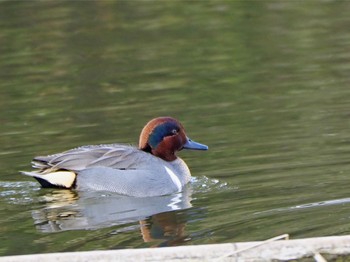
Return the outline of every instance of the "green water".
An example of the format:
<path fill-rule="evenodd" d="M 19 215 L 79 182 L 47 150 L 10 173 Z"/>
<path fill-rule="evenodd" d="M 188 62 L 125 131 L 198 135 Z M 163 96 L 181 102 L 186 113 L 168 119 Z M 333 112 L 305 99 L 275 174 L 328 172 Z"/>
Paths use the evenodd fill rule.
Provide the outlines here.
<path fill-rule="evenodd" d="M 0 255 L 167 246 L 261 240 L 288 232 L 292 238 L 350 234 L 350 206 L 349 189 L 350 173 L 350 54 L 350 2 L 345 1 L 73 1 L 0 1 Z M 29 170 L 32 156 L 56 153 L 80 145 L 118 142 L 136 144 L 143 125 L 152 117 L 169 115 L 180 119 L 192 139 L 210 146 L 208 152 L 180 152 L 181 157 L 187 162 L 195 179 L 188 197 L 189 206 L 126 221 L 103 220 L 103 216 L 112 214 L 111 207 L 119 204 L 114 195 L 86 195 L 76 192 L 41 189 L 36 182 L 19 174 L 19 170 Z M 85 222 L 94 207 L 107 207 L 96 217 L 104 222 L 94 226 Z M 63 228 L 58 225 L 68 221 L 70 226 Z"/>

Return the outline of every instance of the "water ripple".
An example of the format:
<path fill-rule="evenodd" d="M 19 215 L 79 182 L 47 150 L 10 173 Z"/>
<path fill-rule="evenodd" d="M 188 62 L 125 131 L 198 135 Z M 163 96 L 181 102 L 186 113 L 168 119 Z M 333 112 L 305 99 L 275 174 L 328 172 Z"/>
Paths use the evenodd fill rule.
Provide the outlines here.
<path fill-rule="evenodd" d="M 233 188 L 229 186 L 227 182 L 221 182 L 220 180 L 206 177 L 207 176 L 203 176 L 199 177 L 192 177 L 191 180 L 191 184 L 194 190 L 194 192 L 205 193 L 212 191 L 219 191 L 236 189 L 238 188 Z"/>
<path fill-rule="evenodd" d="M 31 203 L 34 201 L 33 196 L 33 192 L 40 190 L 40 188 L 37 183 L 33 182 L 20 182 L 4 181 L 0 181 L 0 197 L 4 199 L 7 202 L 13 204 L 26 204 Z"/>
<path fill-rule="evenodd" d="M 293 206 L 289 207 L 273 209 L 254 213 L 255 214 L 262 214 L 278 212 L 285 212 L 297 210 L 313 208 L 318 207 L 330 206 L 337 205 L 341 205 L 350 203 L 350 198 L 342 198 L 340 199 L 328 200 L 324 201 L 314 202 L 303 204 Z"/>

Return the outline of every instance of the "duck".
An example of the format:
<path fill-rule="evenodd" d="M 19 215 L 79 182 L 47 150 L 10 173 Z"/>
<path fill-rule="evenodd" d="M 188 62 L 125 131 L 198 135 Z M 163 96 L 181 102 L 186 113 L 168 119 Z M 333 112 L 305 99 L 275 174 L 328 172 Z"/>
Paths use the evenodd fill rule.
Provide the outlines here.
<path fill-rule="evenodd" d="M 33 171 L 22 171 L 22 174 L 32 177 L 38 181 L 43 188 L 60 188 L 64 189 L 114 192 L 121 195 L 136 197 L 149 197 L 167 195 L 182 191 L 191 178 L 190 170 L 184 160 L 177 156 L 177 152 L 184 149 L 195 150 L 208 150 L 208 146 L 191 140 L 186 134 L 183 125 L 173 117 L 158 117 L 149 121 L 143 128 L 140 134 L 138 147 L 124 144 L 106 144 L 81 146 L 64 152 L 46 156 L 37 156 L 32 161 Z"/>

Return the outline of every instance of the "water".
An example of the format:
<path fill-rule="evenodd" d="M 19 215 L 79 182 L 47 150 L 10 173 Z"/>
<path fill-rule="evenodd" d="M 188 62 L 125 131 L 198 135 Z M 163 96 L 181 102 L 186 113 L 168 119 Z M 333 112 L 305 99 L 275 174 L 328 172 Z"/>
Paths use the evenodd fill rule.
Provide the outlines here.
<path fill-rule="evenodd" d="M 349 108 L 350 90 L 349 21 L 350 3 L 346 1 L 301 2 L 297 1 L 184 2 L 92 1 L 83 2 L 31 1 L 2 1 L 0 5 L 0 145 L 0 255 L 184 245 L 260 240 L 288 232 L 292 238 L 349 234 L 350 229 L 348 184 L 350 169 L 350 135 Z M 208 152 L 180 152 L 181 157 L 186 160 L 194 177 L 190 186 L 182 194 L 137 201 L 101 192 L 93 194 L 40 188 L 36 182 L 19 174 L 19 170 L 29 170 L 32 156 L 56 153 L 80 145 L 119 142 L 137 144 L 139 132 L 148 119 L 163 115 L 172 115 L 183 123 L 190 138 L 210 146 Z"/>

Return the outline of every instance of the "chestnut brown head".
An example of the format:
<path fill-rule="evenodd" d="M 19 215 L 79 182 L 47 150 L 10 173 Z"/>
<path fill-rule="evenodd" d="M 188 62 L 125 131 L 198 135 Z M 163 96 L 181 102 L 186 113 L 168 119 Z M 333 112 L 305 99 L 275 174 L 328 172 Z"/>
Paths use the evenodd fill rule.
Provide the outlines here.
<path fill-rule="evenodd" d="M 185 131 L 181 123 L 175 119 L 170 117 L 160 117 L 150 120 L 143 129 L 140 135 L 139 144 L 139 148 L 144 151 L 148 152 L 167 161 L 172 161 L 176 159 L 176 152 L 185 149 L 202 150 L 206 150 L 209 148 L 207 146 L 193 141 L 186 136 Z"/>

